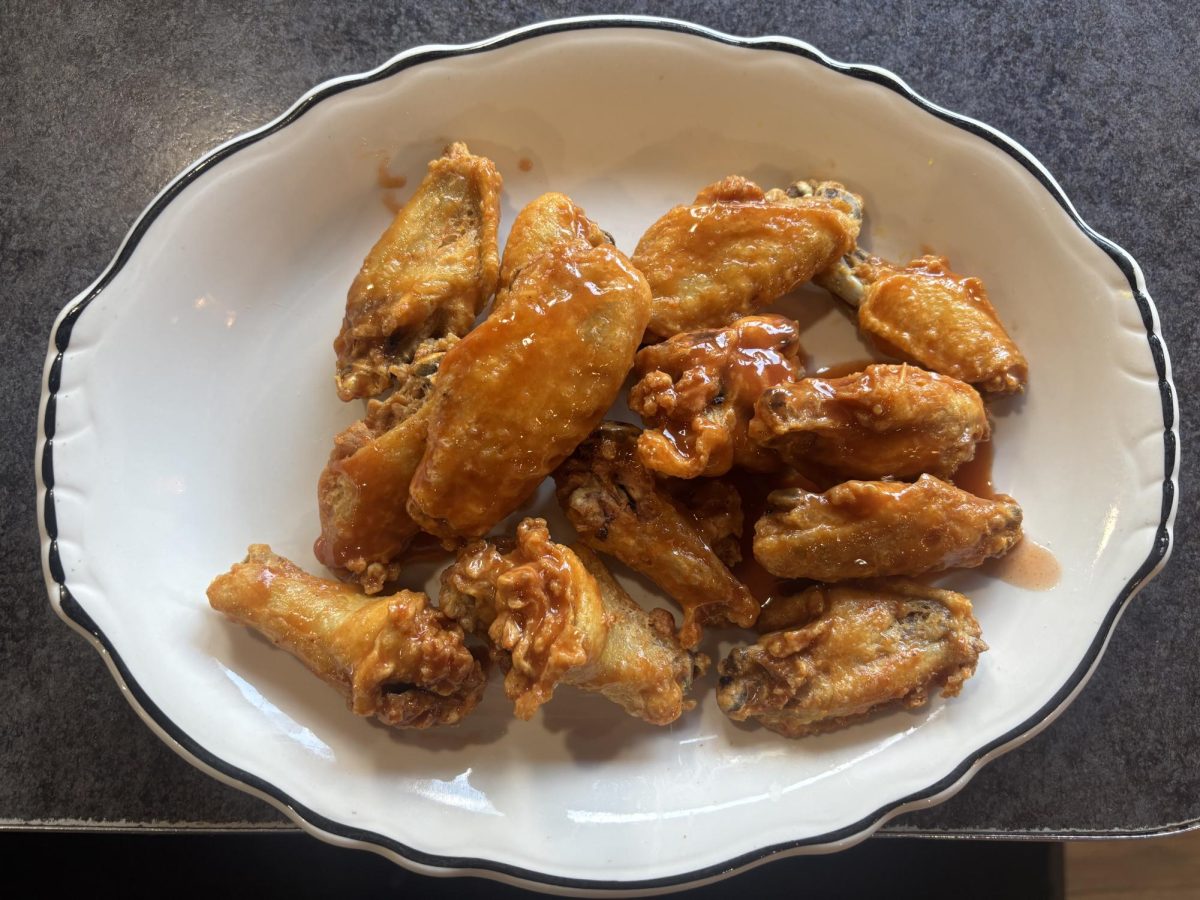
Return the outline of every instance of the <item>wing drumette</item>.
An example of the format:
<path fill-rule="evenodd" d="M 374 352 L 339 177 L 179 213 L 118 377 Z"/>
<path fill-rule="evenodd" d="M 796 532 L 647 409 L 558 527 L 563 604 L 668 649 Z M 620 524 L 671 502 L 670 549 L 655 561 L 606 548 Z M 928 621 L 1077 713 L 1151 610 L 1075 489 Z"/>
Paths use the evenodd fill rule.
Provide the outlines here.
<path fill-rule="evenodd" d="M 350 289 L 342 327 L 334 345 L 337 356 L 336 388 L 342 400 L 379 396 L 392 385 L 393 368 L 411 362 L 418 344 L 450 335 L 461 336 L 470 329 L 477 314 L 496 289 L 499 260 L 497 241 L 501 179 L 490 159 L 472 155 L 463 143 L 450 144 L 443 156 L 430 163 L 427 175 L 367 256 Z"/>
<path fill-rule="evenodd" d="M 754 412 L 754 404 L 764 390 L 803 375 L 798 327 L 796 323 L 780 315 L 742 317 L 724 329 L 677 334 L 665 341 L 643 348 L 636 357 L 635 368 L 640 380 L 630 390 L 629 407 L 647 423 L 638 443 L 639 458 L 646 467 L 665 475 L 683 478 L 722 475 L 735 465 L 757 471 L 770 471 L 780 466 L 776 454 L 748 440 L 747 425 Z"/>
<path fill-rule="evenodd" d="M 768 513 L 756 522 L 753 549 L 756 560 L 774 576 L 831 581 L 894 575 L 912 576 L 953 567 L 975 567 L 990 557 L 1003 555 L 1021 539 L 1022 510 L 1011 498 L 1001 495 L 994 500 L 982 499 L 934 477 L 924 474 L 914 483 L 874 481 L 848 481 L 819 494 L 797 489 L 775 491 L 768 497 Z"/>
<path fill-rule="evenodd" d="M 313 577 L 273 552 L 265 545 L 252 545 L 245 560 L 214 580 L 207 591 L 211 607 L 258 631 L 305 663 L 318 677 L 340 690 L 355 714 L 374 717 L 391 726 L 419 728 L 458 722 L 479 703 L 486 681 L 486 670 L 465 646 L 462 628 L 429 605 L 425 594 L 403 591 L 390 597 L 368 598 L 351 585 Z"/>
<path fill-rule="evenodd" d="M 806 622 L 767 634 L 752 646 L 735 648 L 719 667 L 718 704 L 734 720 L 756 719 L 767 728 L 792 738 L 835 730 L 882 709 L 921 706 L 940 689 L 943 697 L 958 695 L 964 681 L 974 673 L 979 653 L 987 649 L 967 597 L 900 579 L 812 587 L 797 598 L 796 606 L 809 612 Z"/>
<path fill-rule="evenodd" d="M 695 703 L 685 698 L 693 678 L 708 662 L 683 650 L 673 635 L 673 619 L 664 609 L 648 614 L 625 593 L 595 556 L 583 546 L 573 550 L 551 541 L 543 519 L 526 519 L 518 527 L 516 540 L 476 541 L 461 549 L 457 561 L 443 573 L 439 605 L 443 612 L 460 622 L 465 629 L 488 638 L 498 663 L 506 669 L 505 688 L 519 718 L 527 719 L 552 696 L 557 684 L 568 684 L 604 695 L 634 716 L 656 725 L 669 724 Z"/>
<path fill-rule="evenodd" d="M 770 303 L 833 264 L 853 247 L 860 224 L 859 199 L 835 183 L 822 184 L 809 196 L 789 196 L 780 190 L 765 194 L 759 186 L 737 175 L 705 187 L 690 205 L 675 207 L 653 224 L 642 237 L 631 259 L 646 276 L 655 297 L 648 333 L 660 337 L 706 328 L 720 328 Z"/>
<path fill-rule="evenodd" d="M 777 452 L 790 464 L 802 466 L 804 462 L 815 462 L 848 478 L 908 478 L 928 473 L 945 479 L 974 455 L 976 442 L 987 440 L 991 431 L 980 395 L 966 383 L 904 365 L 870 365 L 862 372 L 839 378 L 813 377 L 771 388 L 760 396 L 749 429 L 750 439 Z"/>
<path fill-rule="evenodd" d="M 685 648 L 696 647 L 704 623 L 752 626 L 759 612 L 759 604 L 747 588 L 736 579 L 705 540 L 693 517 L 677 503 L 638 460 L 636 451 L 639 429 L 631 425 L 606 421 L 554 472 L 558 501 L 586 545 L 613 556 L 657 583 L 685 612 L 679 638 Z"/>

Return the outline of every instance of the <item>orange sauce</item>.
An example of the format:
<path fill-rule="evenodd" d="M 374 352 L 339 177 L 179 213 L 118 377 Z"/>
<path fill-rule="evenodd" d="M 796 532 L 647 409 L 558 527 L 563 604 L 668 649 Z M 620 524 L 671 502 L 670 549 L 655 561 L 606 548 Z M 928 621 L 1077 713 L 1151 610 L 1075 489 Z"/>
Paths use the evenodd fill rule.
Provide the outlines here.
<path fill-rule="evenodd" d="M 974 457 L 958 469 L 951 478 L 952 483 L 961 489 L 984 499 L 993 500 L 997 497 L 994 485 L 992 473 L 994 458 L 994 441 L 988 440 L 976 445 Z"/>
<path fill-rule="evenodd" d="M 522 157 L 518 162 L 518 167 L 521 172 L 530 172 L 533 167 L 533 162 L 527 157 Z"/>
<path fill-rule="evenodd" d="M 1004 557 L 987 561 L 980 567 L 980 571 L 1016 587 L 1031 591 L 1040 592 L 1050 590 L 1060 582 L 1062 573 L 1061 564 L 1049 549 L 1026 536 Z"/>
<path fill-rule="evenodd" d="M 397 196 L 389 192 L 383 195 L 382 201 L 386 208 L 394 215 L 398 213 L 404 204 Z"/>
<path fill-rule="evenodd" d="M 388 170 L 389 160 L 385 158 L 380 158 L 377 170 L 377 183 L 380 188 L 387 189 L 401 189 L 405 187 L 407 183 L 407 178 L 402 175 L 391 175 Z"/>

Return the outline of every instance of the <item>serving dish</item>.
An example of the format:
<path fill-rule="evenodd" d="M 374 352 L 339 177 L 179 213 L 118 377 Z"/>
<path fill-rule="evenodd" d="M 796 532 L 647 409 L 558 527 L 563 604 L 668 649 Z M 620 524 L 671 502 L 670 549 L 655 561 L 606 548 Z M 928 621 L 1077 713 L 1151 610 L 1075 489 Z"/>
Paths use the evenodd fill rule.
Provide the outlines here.
<path fill-rule="evenodd" d="M 417 48 L 368 73 L 321 84 L 276 121 L 215 150 L 172 181 L 137 222 L 106 272 L 63 311 L 50 340 L 38 451 L 45 572 L 54 608 L 100 649 L 135 708 L 177 751 L 214 775 L 269 799 L 316 835 L 373 848 L 427 874 L 483 874 L 564 891 L 651 891 L 713 879 L 778 854 L 839 849 L 863 837 L 892 815 L 949 797 L 983 763 L 1042 729 L 1086 681 L 1125 603 L 1168 556 L 1177 466 L 1174 397 L 1154 309 L 1134 260 L 1084 225 L 1049 174 L 1020 147 L 990 128 L 935 108 L 882 69 L 833 63 L 808 45 L 782 38 L 739 39 L 669 20 L 592 18 L 547 23 L 465 47 Z M 513 721 L 499 696 L 454 732 L 398 736 L 347 715 L 338 698 L 289 658 L 214 616 L 202 597 L 209 579 L 261 539 L 314 570 L 315 481 L 334 433 L 357 415 L 331 393 L 331 343 L 351 276 L 389 216 L 379 172 L 414 179 L 450 138 L 494 158 L 507 178 L 503 230 L 523 203 L 547 189 L 567 191 L 628 250 L 647 223 L 709 181 L 735 171 L 772 185 L 810 174 L 841 178 L 866 194 L 871 248 L 899 259 L 929 245 L 983 280 L 1032 367 L 1028 396 L 997 407 L 995 483 L 1024 502 L 1028 535 L 1053 551 L 1064 571 L 1055 589 L 1037 594 L 967 574 L 952 583 L 972 596 L 991 650 L 960 698 L 798 743 L 726 723 L 706 687 L 700 709 L 661 733 L 614 715 L 593 697 L 552 704 L 530 725 Z M 816 365 L 866 354 L 842 312 L 814 293 L 788 300 Z M 433 573 L 414 569 L 414 587 Z"/>

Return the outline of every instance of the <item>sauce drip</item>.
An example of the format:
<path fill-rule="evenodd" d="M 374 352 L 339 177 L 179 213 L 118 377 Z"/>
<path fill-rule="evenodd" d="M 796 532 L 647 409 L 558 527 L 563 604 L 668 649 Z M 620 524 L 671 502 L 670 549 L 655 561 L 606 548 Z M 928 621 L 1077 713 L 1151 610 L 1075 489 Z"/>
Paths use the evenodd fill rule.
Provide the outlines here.
<path fill-rule="evenodd" d="M 1059 583 L 1062 573 L 1061 564 L 1049 549 L 1026 536 L 1004 557 L 987 561 L 980 567 L 980 571 L 1014 586 L 1028 591 L 1041 592 L 1052 589 Z"/>
<path fill-rule="evenodd" d="M 521 172 L 530 172 L 533 167 L 532 161 L 527 157 L 522 157 L 518 162 L 518 167 Z"/>
<path fill-rule="evenodd" d="M 383 157 L 379 161 L 377 171 L 377 183 L 380 188 L 387 189 L 401 189 L 405 187 L 407 183 L 407 178 L 402 175 L 391 175 L 388 170 L 389 160 Z"/>
<path fill-rule="evenodd" d="M 989 440 L 976 445 L 974 457 L 957 469 L 951 479 L 952 483 L 961 489 L 983 499 L 994 500 L 997 496 L 994 485 L 992 473 L 995 449 L 993 441 Z"/>

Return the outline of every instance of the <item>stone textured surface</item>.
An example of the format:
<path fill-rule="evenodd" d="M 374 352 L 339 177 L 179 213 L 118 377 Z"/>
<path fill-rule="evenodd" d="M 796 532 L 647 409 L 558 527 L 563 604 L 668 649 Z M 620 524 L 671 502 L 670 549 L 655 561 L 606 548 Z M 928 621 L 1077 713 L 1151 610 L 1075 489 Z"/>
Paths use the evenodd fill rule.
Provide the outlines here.
<path fill-rule="evenodd" d="M 1181 399 L 1183 448 L 1195 447 L 1200 419 L 1196 248 L 1200 238 L 1195 179 L 1200 170 L 1200 33 L 1186 4 L 1091 2 L 1004 5 L 987 2 L 814 2 L 805 4 L 434 2 L 388 6 L 365 1 L 166 4 L 138 2 L 52 4 L 10 0 L 0 6 L 0 283 L 3 435 L 0 441 L 0 691 L 6 702 L 0 734 L 0 822 L 269 827 L 285 822 L 271 807 L 203 776 L 161 744 L 126 705 L 96 652 L 55 618 L 46 602 L 39 566 L 32 463 L 42 359 L 51 322 L 62 305 L 100 273 L 138 212 L 176 171 L 213 146 L 276 115 L 313 84 L 332 76 L 370 68 L 412 44 L 469 41 L 540 19 L 582 12 L 632 12 L 671 15 L 739 34 L 781 33 L 806 39 L 836 58 L 888 67 L 937 103 L 991 123 L 1024 144 L 1055 174 L 1086 220 L 1139 258 L 1161 314 Z M 988 767 L 948 804 L 891 822 L 891 832 L 1065 834 L 1144 832 L 1200 820 L 1200 722 L 1193 699 L 1200 691 L 1200 607 L 1193 596 L 1200 567 L 1194 456 L 1186 456 L 1173 562 L 1127 611 L 1095 676 L 1072 707 L 1046 732 Z"/>

